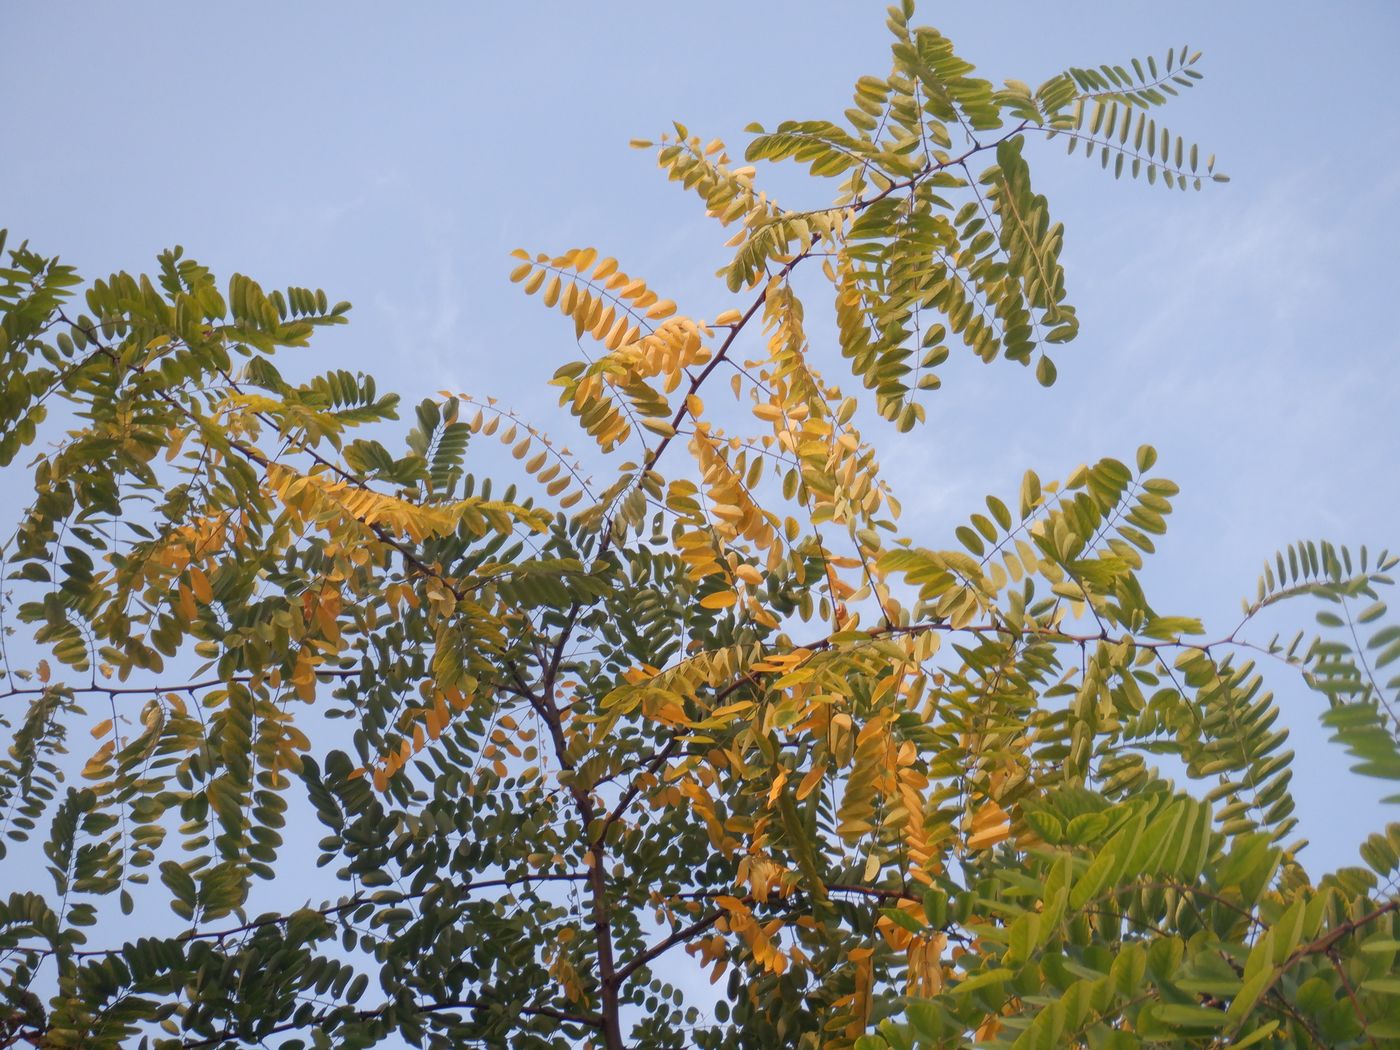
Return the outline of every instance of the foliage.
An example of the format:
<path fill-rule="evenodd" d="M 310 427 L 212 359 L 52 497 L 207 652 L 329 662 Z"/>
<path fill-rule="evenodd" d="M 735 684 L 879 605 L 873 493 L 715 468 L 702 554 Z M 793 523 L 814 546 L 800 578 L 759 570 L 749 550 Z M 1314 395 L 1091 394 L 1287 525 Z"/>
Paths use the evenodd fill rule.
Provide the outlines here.
<path fill-rule="evenodd" d="M 661 167 L 734 234 L 721 279 L 740 304 L 711 319 L 691 316 L 591 248 L 520 257 L 511 278 L 569 319 L 585 353 L 555 375 L 561 401 L 596 445 L 607 481 L 492 400 L 450 394 L 418 404 L 401 448 L 390 436 L 399 401 L 343 370 L 296 383 L 277 362 L 348 312 L 317 290 L 267 291 L 240 274 L 223 284 L 176 248 L 150 277 L 120 273 L 85 286 L 73 268 L 20 245 L 0 272 L 0 461 L 31 457 L 35 492 L 5 550 L 7 755 L 0 764 L 9 884 L 21 886 L 41 847 L 47 885 L 0 899 L 1 1043 L 59 1046 L 370 1045 L 858 1047 L 1400 1046 L 1399 824 L 1369 838 L 1357 865 L 1315 879 L 1298 864 L 1286 734 L 1261 664 L 1308 683 L 1325 698 L 1323 722 L 1365 774 L 1400 780 L 1394 708 L 1400 635 L 1379 599 L 1395 557 L 1307 541 L 1271 561 L 1241 624 L 1221 639 L 1150 604 L 1139 577 L 1177 493 L 1148 447 L 986 500 L 949 539 L 906 530 L 862 426 L 916 428 L 954 346 L 1056 378 L 1049 354 L 1079 330 L 1060 260 L 1064 232 L 1031 182 L 1032 139 L 1060 139 L 1122 173 L 1181 189 L 1222 177 L 1155 120 L 1158 109 L 1200 77 L 1190 51 L 995 88 L 905 7 L 892 9 L 893 68 L 859 81 L 844 119 L 755 128 L 745 160 L 796 161 L 836 185 L 831 207 L 789 211 L 759 188 L 755 169 L 679 126 L 654 146 Z M 1317 639 L 1251 641 L 1255 619 L 1276 603 L 1319 600 Z M 809 345 L 798 270 L 829 281 L 839 355 Z M 684 949 L 722 985 L 709 1018 L 683 995 L 675 956 Z M 494 436 L 520 467 L 503 489 L 468 471 L 468 456 Z M 313 884 L 283 834 L 313 814 L 322 826 Z M 116 945 L 96 924 L 115 910 L 141 913 L 144 936 Z M 84 728 L 95 739 L 75 783 L 63 757 Z M 280 875 L 277 910 L 253 914 L 259 881 Z M 845 367 L 868 395 L 849 397 L 821 372 Z M 16 619 L 45 653 L 24 667 Z"/>

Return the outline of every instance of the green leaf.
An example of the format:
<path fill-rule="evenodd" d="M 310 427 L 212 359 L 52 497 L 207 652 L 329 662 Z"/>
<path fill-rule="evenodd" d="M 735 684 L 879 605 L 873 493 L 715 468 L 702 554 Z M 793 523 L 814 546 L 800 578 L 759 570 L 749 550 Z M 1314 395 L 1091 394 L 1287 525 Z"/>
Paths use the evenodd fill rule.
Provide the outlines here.
<path fill-rule="evenodd" d="M 1189 1028 L 1222 1028 L 1229 1024 L 1230 1020 L 1224 1011 L 1205 1007 L 1180 1004 L 1158 1003 L 1151 1008 L 1154 1017 L 1159 1021 L 1171 1027 Z"/>

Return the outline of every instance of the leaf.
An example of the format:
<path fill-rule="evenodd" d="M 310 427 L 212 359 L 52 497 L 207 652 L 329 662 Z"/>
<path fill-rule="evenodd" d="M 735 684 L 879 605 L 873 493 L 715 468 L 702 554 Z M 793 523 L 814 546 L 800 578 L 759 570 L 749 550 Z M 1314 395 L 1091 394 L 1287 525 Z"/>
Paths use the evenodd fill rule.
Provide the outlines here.
<path fill-rule="evenodd" d="M 733 591 L 727 590 L 712 593 L 702 598 L 699 603 L 701 607 L 714 610 L 720 610 L 734 606 L 738 599 L 737 594 Z"/>
<path fill-rule="evenodd" d="M 988 986 L 1001 983 L 1012 979 L 1015 975 L 1013 971 L 1003 968 L 992 968 L 972 975 L 956 984 L 952 990 L 958 994 L 969 993 Z"/>
<path fill-rule="evenodd" d="M 1229 1019 L 1224 1011 L 1205 1007 L 1180 1004 L 1158 1003 L 1151 1008 L 1154 1017 L 1159 1021 L 1172 1027 L 1195 1028 L 1223 1028 L 1229 1023 Z"/>
<path fill-rule="evenodd" d="M 1232 1048 L 1241 1048 L 1253 1045 L 1269 1037 L 1279 1026 L 1279 1020 L 1269 1020 L 1244 1037 L 1230 1044 Z"/>
<path fill-rule="evenodd" d="M 995 801 L 989 800 L 973 811 L 968 827 L 967 849 L 972 850 L 985 849 L 1000 843 L 1010 836 L 1010 817 Z"/>

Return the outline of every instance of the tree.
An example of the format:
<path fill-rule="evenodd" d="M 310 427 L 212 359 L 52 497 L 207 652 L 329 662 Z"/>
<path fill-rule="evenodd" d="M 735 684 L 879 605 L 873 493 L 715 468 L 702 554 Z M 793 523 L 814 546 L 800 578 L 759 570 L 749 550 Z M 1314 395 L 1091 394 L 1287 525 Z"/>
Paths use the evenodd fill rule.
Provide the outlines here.
<path fill-rule="evenodd" d="M 904 526 L 865 434 L 918 427 L 952 345 L 1056 379 L 1048 351 L 1078 332 L 1059 259 L 1062 236 L 1022 154 L 1046 137 L 1132 176 L 1183 189 L 1223 178 L 1155 120 L 1156 110 L 1199 78 L 1195 52 L 1066 72 L 1039 86 L 992 86 L 905 6 L 891 9 L 892 71 L 860 80 L 844 119 L 755 128 L 747 160 L 796 160 L 837 185 L 832 206 L 788 211 L 758 188 L 756 172 L 679 126 L 655 146 L 660 166 L 733 232 L 734 261 L 720 274 L 739 305 L 710 320 L 690 316 L 592 249 L 521 256 L 510 278 L 569 319 L 587 353 L 555 374 L 561 401 L 604 455 L 613 480 L 600 487 L 560 444 L 491 400 L 448 394 L 419 403 L 402 451 L 386 445 L 399 400 L 343 370 L 295 383 L 273 361 L 349 311 L 308 288 L 268 291 L 240 274 L 223 283 L 175 248 L 151 277 L 121 273 L 86 285 L 73 268 L 20 245 L 0 275 L 0 461 L 32 457 L 35 495 L 5 549 L 5 616 L 28 626 L 41 660 L 11 636 L 3 696 L 11 746 L 0 768 L 11 885 L 24 885 L 38 830 L 49 887 L 0 898 L 4 1046 L 414 1045 L 800 1047 L 1400 1046 L 1399 824 L 1370 837 L 1356 866 L 1314 880 L 1297 861 L 1289 752 L 1260 665 L 1296 676 L 1326 697 L 1322 721 L 1365 773 L 1400 780 L 1394 701 L 1400 626 L 1381 626 L 1393 556 L 1304 541 L 1271 560 L 1240 624 L 1222 637 L 1151 606 L 1138 577 L 1176 495 L 1147 447 L 987 501 L 955 532 L 956 548 Z M 275 911 L 251 913 L 254 886 L 298 863 L 281 829 L 315 812 L 319 882 L 291 881 Z M 1259 612 L 1307 596 L 1323 602 L 1317 639 L 1255 638 Z M 675 978 L 682 950 L 726 985 L 708 1023 Z M 839 356 L 808 343 L 803 295 L 829 281 Z M 496 437 L 519 465 L 501 491 L 466 470 L 472 445 Z M 146 937 L 115 945 L 93 928 L 114 909 L 149 917 Z M 96 740 L 75 779 L 62 756 L 82 728 Z M 840 364 L 866 389 L 851 398 L 824 375 Z M 1159 755 L 1186 775 L 1183 789 L 1150 764 Z"/>

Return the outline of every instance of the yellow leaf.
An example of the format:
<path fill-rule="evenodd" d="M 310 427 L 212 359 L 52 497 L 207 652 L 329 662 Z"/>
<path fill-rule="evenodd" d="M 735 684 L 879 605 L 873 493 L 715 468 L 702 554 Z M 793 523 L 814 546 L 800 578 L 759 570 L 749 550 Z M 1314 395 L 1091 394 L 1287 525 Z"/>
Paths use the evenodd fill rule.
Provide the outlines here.
<path fill-rule="evenodd" d="M 595 324 L 591 325 L 590 332 L 595 339 L 602 339 L 611 328 L 616 317 L 616 311 L 614 306 L 608 305 L 602 312 Z"/>
<path fill-rule="evenodd" d="M 796 797 L 798 801 L 804 800 L 823 780 L 826 772 L 825 764 L 815 766 L 804 775 L 796 790 Z"/>
<path fill-rule="evenodd" d="M 764 578 L 762 574 L 755 566 L 747 564 L 742 564 L 735 569 L 735 574 L 738 578 L 752 586 L 758 586 L 762 584 Z"/>
<path fill-rule="evenodd" d="M 700 600 L 699 604 L 702 608 L 717 610 L 727 608 L 736 604 L 738 596 L 734 591 L 720 591 L 708 595 Z"/>
<path fill-rule="evenodd" d="M 967 847 L 974 850 L 988 848 L 1005 840 L 1010 835 L 1010 819 L 1004 810 L 994 801 L 990 800 L 973 813 L 968 825 Z"/>
<path fill-rule="evenodd" d="M 180 584 L 177 589 L 177 596 L 176 603 L 182 616 L 188 621 L 192 621 L 198 615 L 192 590 L 187 586 Z"/>
<path fill-rule="evenodd" d="M 978 1027 L 974 1034 L 974 1038 L 979 1041 L 992 1039 L 1001 1029 L 1003 1025 L 998 1017 L 994 1015 L 986 1018 L 982 1024 Z"/>
<path fill-rule="evenodd" d="M 627 315 L 619 315 L 603 340 L 608 350 L 616 350 L 627 342 L 631 329 Z"/>

